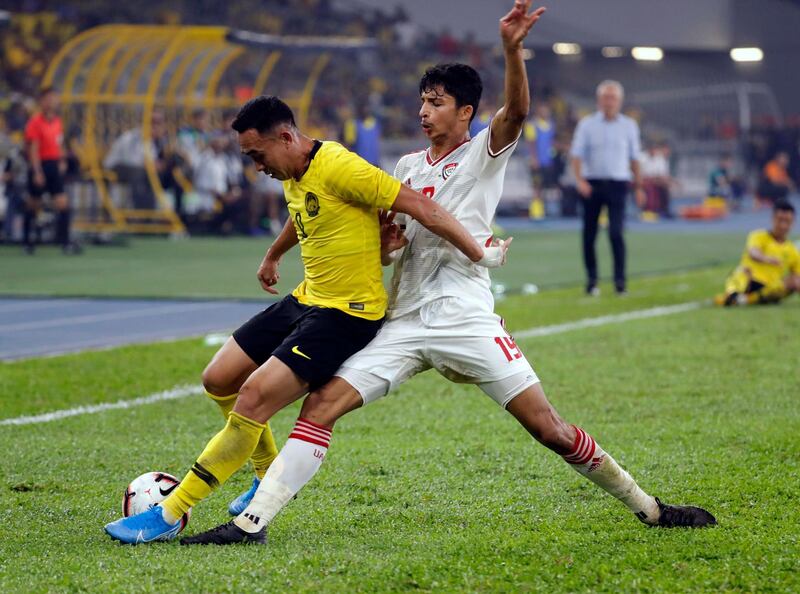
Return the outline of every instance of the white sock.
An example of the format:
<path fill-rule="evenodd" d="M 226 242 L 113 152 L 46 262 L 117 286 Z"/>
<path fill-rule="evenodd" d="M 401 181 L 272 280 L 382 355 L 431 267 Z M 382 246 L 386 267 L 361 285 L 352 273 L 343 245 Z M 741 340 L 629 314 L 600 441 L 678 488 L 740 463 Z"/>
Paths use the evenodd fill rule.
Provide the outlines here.
<path fill-rule="evenodd" d="M 236 525 L 247 532 L 254 533 L 259 531 L 274 518 L 318 471 L 326 455 L 331 437 L 331 430 L 318 424 L 299 418 L 286 443 L 268 469 L 250 504 L 234 521 Z"/>
<path fill-rule="evenodd" d="M 652 524 L 657 523 L 660 513 L 654 498 L 643 491 L 629 474 L 617 464 L 617 462 L 598 445 L 593 438 L 577 426 L 573 426 L 576 431 L 576 439 L 571 452 L 563 457 L 578 473 L 587 478 L 621 501 L 643 522 Z"/>

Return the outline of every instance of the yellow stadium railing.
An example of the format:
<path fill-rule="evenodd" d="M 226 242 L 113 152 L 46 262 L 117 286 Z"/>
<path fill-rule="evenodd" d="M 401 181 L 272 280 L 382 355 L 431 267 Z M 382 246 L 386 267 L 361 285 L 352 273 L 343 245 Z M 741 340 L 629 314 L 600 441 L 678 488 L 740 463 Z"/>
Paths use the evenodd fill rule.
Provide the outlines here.
<path fill-rule="evenodd" d="M 155 202 L 155 208 L 130 208 L 113 195 L 111 188 L 117 176 L 103 168 L 103 158 L 111 143 L 125 128 L 140 127 L 144 146 L 151 146 L 153 136 L 150 122 L 155 109 L 166 110 L 173 116 L 169 130 L 174 133 L 177 120 L 196 109 L 238 108 L 239 100 L 219 91 L 225 74 L 240 57 L 257 52 L 263 59 L 252 85 L 253 95 L 263 94 L 283 55 L 295 47 L 313 56 L 301 87 L 285 91 L 287 101 L 296 109 L 298 125 L 305 125 L 311 108 L 314 92 L 337 47 L 349 49 L 374 46 L 371 40 L 266 36 L 216 27 L 132 25 L 103 25 L 83 32 L 70 39 L 54 56 L 43 77 L 42 86 L 54 86 L 59 90 L 65 107 L 65 129 L 78 126 L 81 133 L 81 163 L 92 185 L 92 193 L 82 188 L 81 195 L 92 194 L 100 208 L 88 209 L 103 216 L 76 218 L 76 227 L 91 232 L 184 233 L 185 229 L 161 184 L 153 151 L 145 150 L 144 167 Z M 188 179 L 179 175 L 182 188 L 191 187 Z M 285 68 L 298 69 L 294 61 Z"/>

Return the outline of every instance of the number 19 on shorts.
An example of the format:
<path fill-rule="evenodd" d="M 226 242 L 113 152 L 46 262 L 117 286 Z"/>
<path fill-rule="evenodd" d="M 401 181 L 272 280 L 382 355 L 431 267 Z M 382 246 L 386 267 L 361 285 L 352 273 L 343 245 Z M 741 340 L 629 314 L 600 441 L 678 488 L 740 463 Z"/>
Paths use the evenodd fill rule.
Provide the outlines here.
<path fill-rule="evenodd" d="M 516 359 L 520 359 L 522 355 L 521 351 L 512 338 L 508 336 L 502 337 L 495 337 L 494 340 L 505 356 L 508 362 L 511 362 Z"/>

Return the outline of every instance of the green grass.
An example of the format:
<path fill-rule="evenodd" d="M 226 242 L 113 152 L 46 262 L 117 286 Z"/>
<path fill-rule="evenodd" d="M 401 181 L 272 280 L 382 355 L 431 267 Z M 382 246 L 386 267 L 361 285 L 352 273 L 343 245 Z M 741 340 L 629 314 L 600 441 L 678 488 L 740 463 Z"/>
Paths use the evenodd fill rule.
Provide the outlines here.
<path fill-rule="evenodd" d="M 82 257 L 65 257 L 55 248 L 41 248 L 34 257 L 24 255 L 18 247 L 0 246 L 0 295 L 106 296 L 249 298 L 263 298 L 264 294 L 255 278 L 255 273 L 270 239 L 240 239 L 195 238 L 184 240 L 134 238 L 128 247 L 89 247 Z M 633 276 L 704 267 L 719 264 L 734 265 L 741 251 L 744 239 L 740 233 L 629 233 L 628 237 L 629 269 Z M 534 232 L 514 233 L 514 241 L 508 265 L 492 274 L 495 280 L 517 290 L 523 283 L 533 283 L 545 288 L 581 283 L 583 278 L 578 233 Z M 295 287 L 302 278 L 299 250 L 295 249 L 286 256 L 281 268 L 281 280 L 278 287 L 284 295 Z M 610 277 L 609 248 L 605 236 L 597 239 L 601 275 Z"/>
<path fill-rule="evenodd" d="M 174 542 L 135 547 L 118 546 L 104 535 L 101 525 L 118 517 L 122 491 L 129 480 L 147 470 L 164 470 L 181 476 L 222 422 L 213 405 L 201 396 L 35 425 L 0 428 L 0 592 L 54 591 L 324 592 L 795 592 L 800 591 L 800 510 L 799 411 L 800 300 L 794 298 L 781 306 L 731 310 L 706 307 L 685 313 L 518 341 L 563 417 L 586 428 L 649 491 L 670 502 L 706 505 L 720 519 L 718 528 L 697 531 L 647 529 L 621 506 L 536 443 L 507 415 L 473 387 L 451 384 L 430 371 L 410 381 L 387 399 L 347 416 L 337 426 L 328 460 L 310 486 L 272 523 L 269 548 L 183 548 Z M 195 340 L 0 364 L 1 418 L 144 395 L 198 379 L 214 351 Z M 719 290 L 726 266 L 634 279 L 628 298 L 585 299 L 577 286 L 508 298 L 497 305 L 513 330 L 611 313 L 702 299 Z M 251 479 L 242 471 L 195 511 L 188 532 L 202 531 L 225 519 L 225 506 Z M 277 415 L 272 424 L 279 444 L 284 441 L 299 409 L 295 405 Z"/>

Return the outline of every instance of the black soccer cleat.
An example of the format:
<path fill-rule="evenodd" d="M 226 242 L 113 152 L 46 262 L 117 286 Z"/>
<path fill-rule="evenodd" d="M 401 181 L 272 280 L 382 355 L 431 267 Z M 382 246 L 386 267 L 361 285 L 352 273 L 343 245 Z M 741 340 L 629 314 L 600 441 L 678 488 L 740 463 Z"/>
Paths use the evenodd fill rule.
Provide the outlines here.
<path fill-rule="evenodd" d="M 219 545 L 242 544 L 252 544 L 267 545 L 267 528 L 265 525 L 258 533 L 249 533 L 239 528 L 232 520 L 207 531 L 191 536 L 180 539 L 180 545 Z"/>
<path fill-rule="evenodd" d="M 679 506 L 664 504 L 656 497 L 655 499 L 660 512 L 659 518 L 655 526 L 668 527 L 690 527 L 695 528 L 711 526 L 718 524 L 715 518 L 711 513 L 701 508 L 692 506 Z"/>

